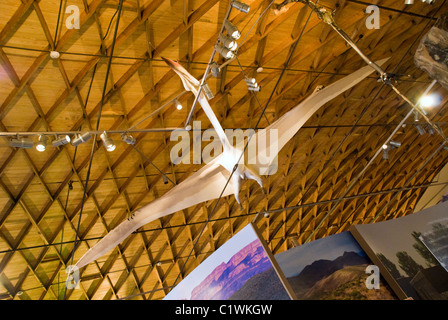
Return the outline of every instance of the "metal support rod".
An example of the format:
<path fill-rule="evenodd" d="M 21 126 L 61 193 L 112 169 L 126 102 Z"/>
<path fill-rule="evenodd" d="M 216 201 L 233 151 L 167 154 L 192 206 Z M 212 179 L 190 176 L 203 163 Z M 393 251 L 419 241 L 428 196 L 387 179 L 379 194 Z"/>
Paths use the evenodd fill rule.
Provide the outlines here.
<path fill-rule="evenodd" d="M 339 203 L 346 197 L 349 192 L 372 164 L 373 162 L 383 150 L 382 146 L 387 144 L 391 141 L 393 137 L 403 125 L 406 121 L 414 112 L 413 110 L 410 110 L 406 116 L 403 119 L 396 127 L 386 140 L 380 147 L 375 154 L 370 160 L 364 167 L 363 169 L 348 186 L 342 195 L 338 198 L 334 204 L 321 220 L 316 227 L 313 232 L 309 235 L 305 241 L 305 243 L 311 240 L 311 239 L 315 234 L 322 226 L 325 220 L 330 217 L 330 216 L 335 210 Z M 436 81 L 433 81 L 428 87 L 425 91 L 425 95 L 432 88 Z"/>
<path fill-rule="evenodd" d="M 89 130 L 87 131 L 93 135 L 99 135 L 105 131 L 109 134 L 137 133 L 163 132 L 171 132 L 175 130 L 186 130 L 183 128 L 152 128 L 150 129 L 146 129 L 124 130 Z M 70 135 L 81 134 L 86 131 L 48 131 L 38 132 L 32 131 L 34 132 L 0 132 L 0 136 L 8 137 L 25 136 L 51 135 Z"/>
<path fill-rule="evenodd" d="M 371 60 L 354 42 L 336 23 L 334 19 L 334 15 L 325 9 L 317 6 L 316 4 L 310 1 L 304 0 L 299 1 L 304 3 L 310 7 L 317 15 L 321 20 L 329 25 L 351 46 L 366 63 L 379 73 L 383 82 L 388 85 L 406 102 L 417 112 L 418 112 L 427 123 L 443 138 L 446 143 L 448 143 L 448 139 L 443 132 L 440 127 L 436 125 L 428 118 L 426 114 L 422 109 L 418 107 L 412 102 L 402 93 L 394 86 L 392 82 L 389 74 L 383 69 Z"/>
<path fill-rule="evenodd" d="M 197 104 L 198 100 L 199 97 L 202 92 L 202 88 L 207 78 L 210 68 L 215 56 L 216 50 L 214 45 L 213 50 L 213 51 L 210 58 L 200 84 L 198 91 L 186 121 L 185 125 L 186 129 L 192 119 L 196 104 Z M 229 17 L 232 9 L 232 0 L 229 5 L 229 7 L 222 23 L 222 25 L 219 34 L 222 34 L 223 31 L 225 26 L 225 23 Z M 217 44 L 218 40 L 217 39 L 215 44 Z"/>

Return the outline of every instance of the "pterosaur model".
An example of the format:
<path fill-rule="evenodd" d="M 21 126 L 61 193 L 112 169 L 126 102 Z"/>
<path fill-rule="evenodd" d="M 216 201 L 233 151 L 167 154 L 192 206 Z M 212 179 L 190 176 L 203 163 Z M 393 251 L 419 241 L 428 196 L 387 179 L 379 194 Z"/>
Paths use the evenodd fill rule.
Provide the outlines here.
<path fill-rule="evenodd" d="M 205 96 L 198 96 L 198 101 L 215 129 L 224 148 L 224 152 L 218 156 L 184 181 L 175 186 L 163 195 L 135 212 L 132 219 L 126 219 L 85 253 L 75 266 L 81 268 L 105 254 L 119 244 L 134 231 L 150 222 L 162 217 L 203 202 L 232 194 L 232 189 L 236 199 L 240 203 L 238 195 L 242 179 L 247 178 L 256 180 L 261 186 L 263 185 L 258 165 L 254 164 L 240 163 L 239 159 L 244 146 L 240 144 L 233 147 L 228 140 L 218 120 L 212 110 Z M 257 139 L 263 139 L 273 130 L 277 130 L 278 139 L 277 146 L 278 153 L 285 145 L 320 107 L 340 94 L 358 83 L 374 71 L 370 66 L 366 66 L 320 90 L 315 90 L 310 96 L 270 125 L 256 133 Z M 180 76 L 185 89 L 197 95 L 200 83 L 179 64 L 169 59 L 164 59 L 169 66 Z M 257 149 L 259 154 L 265 154 L 270 146 L 267 142 L 264 150 Z M 381 66 L 387 59 L 376 62 Z M 226 187 L 229 181 L 233 188 Z"/>

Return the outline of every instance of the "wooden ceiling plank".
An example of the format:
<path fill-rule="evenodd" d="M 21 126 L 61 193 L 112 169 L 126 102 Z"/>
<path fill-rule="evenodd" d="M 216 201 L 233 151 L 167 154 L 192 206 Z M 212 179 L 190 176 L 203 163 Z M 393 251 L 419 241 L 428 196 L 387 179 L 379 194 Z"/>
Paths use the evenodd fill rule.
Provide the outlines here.
<path fill-rule="evenodd" d="M 4 43 L 6 39 L 11 33 L 15 31 L 15 28 L 17 28 L 16 24 L 20 22 L 21 19 L 26 15 L 34 1 L 35 0 L 29 0 L 25 1 L 22 1 L 22 2 L 11 18 L 10 18 L 5 27 L 1 30 L 0 35 L 0 44 L 4 44 Z"/>
<path fill-rule="evenodd" d="M 33 168 L 33 172 L 37 175 L 44 188 L 47 192 L 50 197 L 50 205 L 46 207 L 49 209 L 56 199 L 59 205 L 64 213 L 67 220 L 70 221 L 70 226 L 71 224 L 73 230 L 77 233 L 77 232 L 73 225 L 69 216 L 59 198 L 53 198 L 48 188 L 45 183 L 40 176 L 33 164 L 27 153 L 24 151 L 26 154 L 30 165 Z M 47 130 L 51 130 L 50 126 L 44 115 L 41 107 L 30 87 L 28 88 L 28 92 L 32 98 L 33 104 L 38 114 L 41 115 Z M 95 205 L 96 211 L 107 231 L 109 231 L 103 217 L 103 213 L 93 193 L 92 198 Z M 82 180 L 79 175 L 70 157 L 66 148 L 63 148 L 72 166 L 72 173 L 75 173 L 81 185 L 83 185 Z M 62 258 L 56 250 L 57 253 L 63 265 L 65 266 L 65 263 Z M 63 223 L 60 228 L 54 233 L 57 235 L 63 227 Z M 116 291 L 112 285 L 111 290 L 115 293 Z M 64 69 L 61 64 L 60 66 L 63 74 Z M 96 265 L 100 273 L 101 271 L 97 263 Z M 46 211 L 45 210 L 41 216 L 42 218 Z M 111 283 L 110 279 L 107 277 L 108 282 Z M 123 255 L 122 254 L 123 259 L 127 265 Z M 99 147 L 98 142 L 97 142 L 96 146 Z M 137 284 L 137 281 L 134 277 L 134 279 Z M 83 186 L 84 191 L 85 193 L 85 189 Z M 69 84 L 66 82 L 67 86 Z M 87 293 L 84 294 L 87 296 Z"/>
<path fill-rule="evenodd" d="M 53 38 L 46 22 L 45 17 L 44 17 L 37 1 L 33 1 L 33 8 L 37 15 L 45 36 L 48 42 L 50 48 L 54 49 L 55 48 L 55 44 Z"/>
<path fill-rule="evenodd" d="M 44 51 L 37 57 L 31 66 L 26 72 L 20 81 L 20 85 L 15 87 L 8 96 L 5 100 L 0 107 L 0 120 L 2 120 L 10 110 L 11 108 L 10 104 L 27 83 L 36 75 L 36 73 L 44 62 L 46 62 L 48 58 L 48 53 Z M 75 28 L 67 31 L 57 44 L 56 51 L 65 44 L 68 40 L 74 33 Z M 102 3 L 105 0 L 94 0 L 92 4 L 91 3 L 91 8 L 95 11 L 98 5 Z M 83 23 L 89 19 L 90 15 L 83 12 L 80 17 L 80 23 Z M 26 3 L 30 5 L 35 1 L 31 0 Z M 50 46 L 48 49 L 51 50 Z"/>
<path fill-rule="evenodd" d="M 153 57 L 157 56 L 174 41 L 179 38 L 180 35 L 188 29 L 215 5 L 219 0 L 206 0 L 200 7 L 191 13 L 188 17 L 188 21 L 186 24 L 183 22 L 176 27 L 174 29 L 157 47 L 153 50 L 151 56 Z"/>

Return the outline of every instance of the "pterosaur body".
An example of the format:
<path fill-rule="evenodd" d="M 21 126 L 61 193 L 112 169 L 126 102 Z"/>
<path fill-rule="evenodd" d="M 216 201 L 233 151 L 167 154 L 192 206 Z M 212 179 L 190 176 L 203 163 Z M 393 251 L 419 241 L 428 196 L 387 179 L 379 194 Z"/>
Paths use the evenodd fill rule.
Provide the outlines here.
<path fill-rule="evenodd" d="M 224 151 L 217 157 L 188 178 L 171 189 L 162 196 L 139 209 L 134 214 L 133 219 L 126 219 L 85 253 L 77 263 L 76 267 L 80 268 L 97 259 L 118 245 L 134 231 L 154 220 L 200 203 L 234 193 L 237 201 L 241 203 L 238 194 L 242 179 L 247 178 L 256 180 L 262 187 L 262 180 L 259 174 L 259 168 L 257 164 L 249 165 L 245 163 L 239 163 L 240 156 L 244 146 L 240 144 L 233 147 L 228 140 L 219 122 L 205 97 L 201 92 L 198 101 L 216 131 L 223 146 Z M 257 139 L 265 139 L 271 130 L 277 130 L 278 141 L 276 141 L 278 153 L 313 114 L 323 105 L 345 91 L 354 86 L 374 71 L 370 66 L 366 66 L 320 90 L 315 90 L 310 96 L 270 125 L 256 133 Z M 179 64 L 166 58 L 167 63 L 180 77 L 186 90 L 191 91 L 196 97 L 200 83 Z M 270 146 L 266 142 L 264 150 L 257 149 L 259 154 L 265 154 Z M 381 66 L 387 59 L 376 62 Z M 236 163 L 238 167 L 234 170 Z"/>

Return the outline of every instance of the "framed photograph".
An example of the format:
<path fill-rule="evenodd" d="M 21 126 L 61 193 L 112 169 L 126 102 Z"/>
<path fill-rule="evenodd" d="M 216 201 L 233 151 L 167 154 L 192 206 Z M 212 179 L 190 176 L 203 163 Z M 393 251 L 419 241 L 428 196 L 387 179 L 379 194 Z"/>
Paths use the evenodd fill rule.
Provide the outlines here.
<path fill-rule="evenodd" d="M 352 226 L 349 230 L 374 263 L 379 266 L 381 274 L 386 280 L 400 299 L 448 300 L 448 271 L 438 262 L 446 260 L 446 250 L 442 250 L 448 236 L 446 226 L 448 215 L 448 202 L 443 202 L 436 205 L 400 218 L 369 224 Z M 435 258 L 439 254 L 439 259 Z"/>
<path fill-rule="evenodd" d="M 372 279 L 373 264 L 366 254 L 349 232 L 343 232 L 304 244 L 275 255 L 277 261 L 298 299 L 305 300 L 393 300 L 398 299 L 380 276 L 376 280 Z"/>
<path fill-rule="evenodd" d="M 295 298 L 294 293 L 290 290 L 283 274 L 273 258 L 263 238 L 259 237 L 256 227 L 250 223 L 208 257 L 194 270 L 166 295 L 164 300 L 289 300 Z"/>

